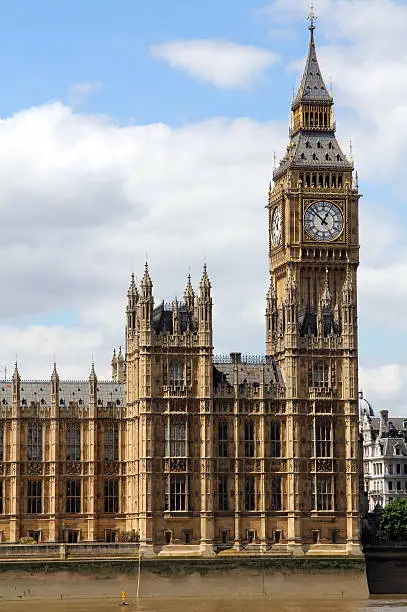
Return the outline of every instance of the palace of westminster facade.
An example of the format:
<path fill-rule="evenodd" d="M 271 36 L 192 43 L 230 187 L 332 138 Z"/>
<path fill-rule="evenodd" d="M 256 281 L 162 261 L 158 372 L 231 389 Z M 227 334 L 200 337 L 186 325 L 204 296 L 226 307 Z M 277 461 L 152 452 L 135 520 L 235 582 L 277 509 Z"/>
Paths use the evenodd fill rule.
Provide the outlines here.
<path fill-rule="evenodd" d="M 268 196 L 270 285 L 266 306 L 266 357 L 249 359 L 233 352 L 229 358 L 214 359 L 211 284 L 205 267 L 197 294 L 188 279 L 183 302 L 154 306 L 153 287 L 147 266 L 139 287 L 131 277 L 126 312 L 126 348 L 113 356 L 113 381 L 99 382 L 93 368 L 87 381 L 61 381 L 55 366 L 50 381 L 22 381 L 16 365 L 12 380 L 0 382 L 0 533 L 2 542 L 16 542 L 27 534 L 42 542 L 113 541 L 124 532 L 136 532 L 145 554 L 194 551 L 206 556 L 224 548 L 262 553 L 309 554 L 322 550 L 347 555 L 360 555 L 357 320 L 358 212 L 359 193 L 353 177 L 353 164 L 344 155 L 336 139 L 332 99 L 319 70 L 314 39 L 314 25 L 311 20 L 308 58 L 297 96 L 293 100 L 289 142 L 285 155 L 275 171 Z"/>

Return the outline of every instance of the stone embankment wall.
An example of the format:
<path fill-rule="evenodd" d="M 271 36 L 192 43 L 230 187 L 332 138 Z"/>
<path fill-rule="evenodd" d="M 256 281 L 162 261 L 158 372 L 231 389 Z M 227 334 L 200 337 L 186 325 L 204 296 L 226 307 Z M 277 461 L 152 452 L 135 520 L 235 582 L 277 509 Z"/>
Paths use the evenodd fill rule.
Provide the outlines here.
<path fill-rule="evenodd" d="M 371 594 L 400 594 L 407 595 L 407 546 L 400 546 L 395 544 L 367 547 L 365 548 L 366 566 L 367 576 L 369 589 Z"/>
<path fill-rule="evenodd" d="M 304 560 L 294 559 L 271 559 L 230 557 L 222 559 L 173 558 L 148 559 L 142 560 L 140 578 L 140 597 L 153 597 L 168 598 L 185 597 L 227 599 L 247 597 L 293 600 L 298 599 L 366 599 L 368 593 L 364 563 L 363 559 L 317 558 Z M 126 591 L 129 599 L 136 597 L 138 578 L 138 559 L 93 561 L 85 560 L 68 560 L 32 561 L 12 561 L 0 563 L 0 591 L 2 600 L 23 599 L 60 599 L 118 597 L 121 591 Z"/>

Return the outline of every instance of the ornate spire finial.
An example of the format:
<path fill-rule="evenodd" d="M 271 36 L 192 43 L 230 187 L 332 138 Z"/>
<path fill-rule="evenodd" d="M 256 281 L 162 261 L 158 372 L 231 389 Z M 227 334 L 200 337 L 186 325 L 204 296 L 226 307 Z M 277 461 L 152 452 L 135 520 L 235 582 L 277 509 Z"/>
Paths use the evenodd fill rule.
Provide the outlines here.
<path fill-rule="evenodd" d="M 141 286 L 144 290 L 148 289 L 151 290 L 152 288 L 152 283 L 151 278 L 149 274 L 149 270 L 148 263 L 146 260 L 145 265 L 145 269 L 141 284 Z"/>
<path fill-rule="evenodd" d="M 212 289 L 211 288 L 211 284 L 207 272 L 207 266 L 206 261 L 203 266 L 203 272 L 200 284 L 201 291 L 208 290 Z"/>
<path fill-rule="evenodd" d="M 315 24 L 317 17 L 315 13 L 315 8 L 313 0 L 311 0 L 310 5 L 310 10 L 309 12 L 308 19 L 310 23 L 309 29 L 311 33 L 311 41 L 313 44 L 314 40 L 314 36 Z"/>
<path fill-rule="evenodd" d="M 328 277 L 329 273 L 328 268 L 326 268 L 325 271 L 325 276 L 324 285 L 321 298 L 321 305 L 323 309 L 328 309 L 331 305 L 331 293 L 330 293 Z"/>

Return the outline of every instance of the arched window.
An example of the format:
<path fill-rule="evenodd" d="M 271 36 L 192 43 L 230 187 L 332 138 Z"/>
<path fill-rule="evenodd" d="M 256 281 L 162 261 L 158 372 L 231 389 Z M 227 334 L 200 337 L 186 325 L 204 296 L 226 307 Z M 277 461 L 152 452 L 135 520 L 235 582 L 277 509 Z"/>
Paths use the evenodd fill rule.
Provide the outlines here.
<path fill-rule="evenodd" d="M 169 372 L 169 376 L 170 384 L 179 386 L 184 384 L 184 362 L 178 359 L 174 359 L 170 361 Z"/>

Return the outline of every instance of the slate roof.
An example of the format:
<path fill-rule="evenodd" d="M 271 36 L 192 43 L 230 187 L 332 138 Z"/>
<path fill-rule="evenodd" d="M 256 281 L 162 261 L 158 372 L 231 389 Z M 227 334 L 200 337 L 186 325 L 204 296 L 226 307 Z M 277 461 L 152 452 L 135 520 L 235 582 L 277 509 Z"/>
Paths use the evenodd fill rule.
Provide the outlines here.
<path fill-rule="evenodd" d="M 317 57 L 314 38 L 314 28 L 310 27 L 311 35 L 307 61 L 298 92 L 293 102 L 292 107 L 293 109 L 303 102 L 332 102 L 332 97 L 327 89 L 322 76 Z"/>
<path fill-rule="evenodd" d="M 173 315 L 172 308 L 166 307 L 164 303 L 154 309 L 153 314 L 153 327 L 157 333 L 164 332 L 173 333 Z M 184 304 L 179 304 L 178 311 L 179 324 L 181 333 L 188 331 L 195 331 L 196 327 L 195 320 Z"/>
<path fill-rule="evenodd" d="M 284 172 L 287 168 L 292 167 L 312 171 L 313 168 L 320 170 L 353 170 L 353 164 L 347 159 L 338 143 L 333 131 L 303 131 L 301 130 L 292 137 L 287 147 L 286 153 L 275 172 L 274 173 L 274 179 Z"/>
<path fill-rule="evenodd" d="M 283 385 L 284 383 L 280 371 L 274 362 L 262 365 L 261 364 L 239 363 L 237 365 L 238 384 L 246 384 L 250 386 L 259 386 L 262 381 L 264 368 L 264 383 L 267 385 Z M 234 371 L 235 365 L 231 363 L 214 363 L 213 370 L 213 374 L 214 388 L 221 384 L 225 384 L 233 386 L 234 382 Z"/>
<path fill-rule="evenodd" d="M 33 402 L 38 402 L 49 406 L 51 403 L 51 381 L 26 381 L 22 380 L 20 390 L 21 402 L 28 406 Z M 72 401 L 80 402 L 87 406 L 89 398 L 89 385 L 88 381 L 59 381 L 59 398 L 67 405 Z M 104 405 L 108 402 L 113 402 L 119 405 L 124 405 L 125 401 L 125 389 L 124 385 L 111 381 L 98 381 L 97 386 L 98 392 L 97 399 L 102 401 Z M 0 403 L 12 404 L 12 381 L 0 381 Z"/>
<path fill-rule="evenodd" d="M 397 432 L 401 431 L 405 431 L 407 429 L 404 425 L 404 423 L 407 423 L 407 417 L 389 417 L 389 433 L 393 428 Z M 370 419 L 372 431 L 375 433 L 378 433 L 380 428 L 380 417 L 371 417 Z"/>
<path fill-rule="evenodd" d="M 398 446 L 400 450 L 402 456 L 407 456 L 407 445 L 404 438 L 383 438 L 381 441 L 382 449 L 382 453 L 383 457 L 395 457 L 395 447 Z"/>

